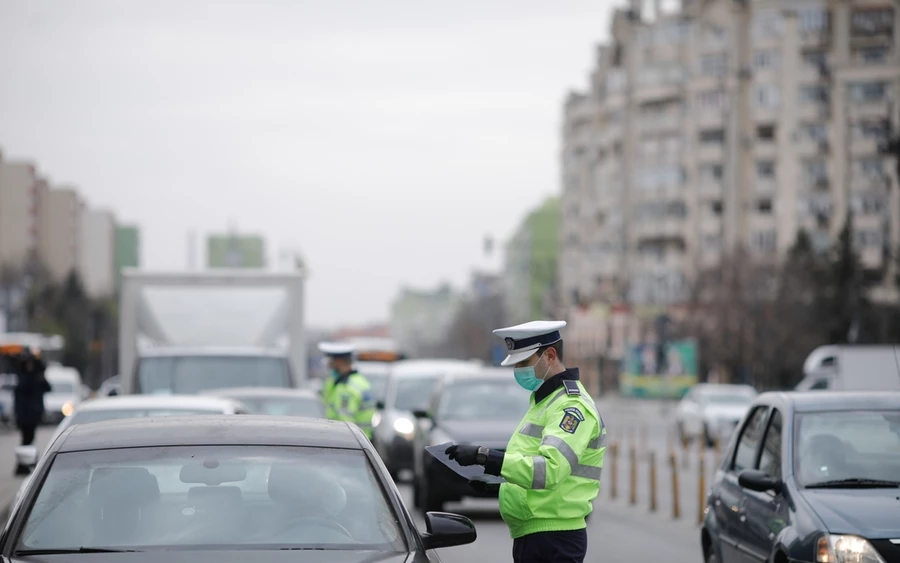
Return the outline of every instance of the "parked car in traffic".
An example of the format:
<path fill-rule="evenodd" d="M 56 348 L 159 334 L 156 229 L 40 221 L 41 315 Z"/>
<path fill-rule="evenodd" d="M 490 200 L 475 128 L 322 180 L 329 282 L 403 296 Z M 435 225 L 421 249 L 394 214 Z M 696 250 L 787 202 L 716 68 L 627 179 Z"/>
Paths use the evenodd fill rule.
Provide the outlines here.
<path fill-rule="evenodd" d="M 675 409 L 676 429 L 680 440 L 684 443 L 694 440 L 704 440 L 709 447 L 713 447 L 717 442 L 727 442 L 738 423 L 747 411 L 748 407 L 758 394 L 752 386 L 727 384 L 696 384 L 682 398 Z"/>
<path fill-rule="evenodd" d="M 72 413 L 76 407 L 85 397 L 81 376 L 76 369 L 52 363 L 46 366 L 45 377 L 52 390 L 44 395 L 44 424 L 57 424 Z"/>
<path fill-rule="evenodd" d="M 120 394 L 120 377 L 117 375 L 105 379 L 101 384 L 96 393 L 96 397 L 101 397 L 114 396 Z"/>
<path fill-rule="evenodd" d="M 417 422 L 413 412 L 427 409 L 434 386 L 439 379 L 448 375 L 474 372 L 483 369 L 481 362 L 437 359 L 425 359 L 421 360 L 405 360 L 394 363 L 390 372 L 385 397 L 384 409 L 376 415 L 373 442 L 376 449 L 393 477 L 399 480 L 402 472 L 411 470 L 413 466 L 413 444 L 417 426 Z"/>
<path fill-rule="evenodd" d="M 475 527 L 467 517 L 436 512 L 425 515 L 426 533 L 420 533 L 374 449 L 357 427 L 346 423 L 291 417 L 214 415 L 117 420 L 70 427 L 53 443 L 37 467 L 31 485 L 14 508 L 7 527 L 0 538 L 0 555 L 15 562 L 57 558 L 68 562 L 106 560 L 111 561 L 208 560 L 223 563 L 252 561 L 317 562 L 440 562 L 435 549 L 470 543 L 476 539 Z"/>
<path fill-rule="evenodd" d="M 444 504 L 470 497 L 497 497 L 497 493 L 477 492 L 470 484 L 426 451 L 424 447 L 450 442 L 457 444 L 475 444 L 503 452 L 530 405 L 530 393 L 517 384 L 510 368 L 483 368 L 471 373 L 449 375 L 437 383 L 433 390 L 427 408 L 413 413 L 423 421 L 415 438 L 414 457 L 414 505 L 426 512 L 443 510 Z"/>
<path fill-rule="evenodd" d="M 243 388 L 230 388 L 208 391 L 206 395 L 229 398 L 238 401 L 252 414 L 262 414 L 282 416 L 297 416 L 315 418 L 326 418 L 325 408 L 317 392 L 310 389 L 296 389 L 253 387 L 245 387 Z"/>
<path fill-rule="evenodd" d="M 705 561 L 718 563 L 773 562 L 838 562 L 897 563 L 900 559 L 900 392 L 775 392 L 762 394 L 754 401 L 727 450 L 707 498 L 701 538 Z"/>
<path fill-rule="evenodd" d="M 877 390 L 900 391 L 900 345 L 829 345 L 816 348 L 804 361 L 804 377 L 794 388 L 798 391 L 832 390 L 837 391 L 872 391 Z"/>

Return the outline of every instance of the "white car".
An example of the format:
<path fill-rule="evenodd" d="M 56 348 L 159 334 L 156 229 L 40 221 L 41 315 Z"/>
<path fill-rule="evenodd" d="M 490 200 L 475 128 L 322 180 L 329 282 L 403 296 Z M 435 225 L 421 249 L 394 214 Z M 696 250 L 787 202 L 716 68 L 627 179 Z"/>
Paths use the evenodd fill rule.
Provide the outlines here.
<path fill-rule="evenodd" d="M 676 428 L 680 439 L 685 442 L 701 438 L 711 447 L 717 442 L 727 441 L 758 393 L 752 386 L 728 384 L 699 384 L 692 387 L 679 403 L 676 410 Z"/>
<path fill-rule="evenodd" d="M 152 395 L 133 395 L 129 396 L 116 396 L 85 401 L 76 406 L 75 410 L 60 422 L 47 444 L 48 449 L 56 438 L 72 425 L 112 420 L 143 417 L 157 417 L 174 415 L 207 414 L 247 414 L 247 408 L 237 400 L 219 397 L 170 395 L 166 396 Z M 19 464 L 34 467 L 38 458 L 36 446 L 20 446 L 16 448 L 16 456 Z M 30 478 L 26 478 L 19 487 L 13 505 L 26 489 Z"/>
<path fill-rule="evenodd" d="M 83 399 L 84 395 L 81 377 L 76 369 L 58 364 L 51 364 L 46 367 L 45 376 L 47 381 L 50 385 L 51 390 L 44 395 L 44 423 L 60 423 L 73 412 L 75 408 Z"/>

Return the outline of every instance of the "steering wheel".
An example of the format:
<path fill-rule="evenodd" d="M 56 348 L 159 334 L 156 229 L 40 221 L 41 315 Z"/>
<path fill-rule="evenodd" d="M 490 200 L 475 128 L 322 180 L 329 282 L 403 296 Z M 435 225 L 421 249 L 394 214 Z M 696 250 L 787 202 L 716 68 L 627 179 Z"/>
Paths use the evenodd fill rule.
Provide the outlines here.
<path fill-rule="evenodd" d="M 277 535 L 298 528 L 302 524 L 310 524 L 315 526 L 326 527 L 339 532 L 348 538 L 355 541 L 351 533 L 339 523 L 333 520 L 312 516 L 303 516 L 290 519 L 285 526 L 278 530 L 275 535 Z"/>

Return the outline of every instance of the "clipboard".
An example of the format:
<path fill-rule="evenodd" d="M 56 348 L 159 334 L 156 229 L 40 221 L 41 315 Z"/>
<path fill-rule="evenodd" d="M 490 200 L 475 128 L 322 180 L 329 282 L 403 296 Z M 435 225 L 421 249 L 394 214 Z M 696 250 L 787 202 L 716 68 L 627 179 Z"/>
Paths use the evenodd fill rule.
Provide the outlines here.
<path fill-rule="evenodd" d="M 449 468 L 455 473 L 465 479 L 471 481 L 480 481 L 489 484 L 498 484 L 506 482 L 504 478 L 484 473 L 484 467 L 479 465 L 463 466 L 459 465 L 456 461 L 450 459 L 445 450 L 454 444 L 451 441 L 445 443 L 426 447 L 425 450 L 443 464 Z"/>

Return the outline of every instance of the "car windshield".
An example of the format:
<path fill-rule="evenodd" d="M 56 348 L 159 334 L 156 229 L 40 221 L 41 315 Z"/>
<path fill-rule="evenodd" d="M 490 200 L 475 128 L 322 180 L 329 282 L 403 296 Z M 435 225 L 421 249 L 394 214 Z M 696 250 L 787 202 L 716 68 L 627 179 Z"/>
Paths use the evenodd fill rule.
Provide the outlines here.
<path fill-rule="evenodd" d="M 530 406 L 529 399 L 530 394 L 513 381 L 489 382 L 484 381 L 458 382 L 443 390 L 437 412 L 437 418 L 441 420 L 485 420 L 489 421 L 510 420 L 518 420 L 522 418 Z"/>
<path fill-rule="evenodd" d="M 377 373 L 366 373 L 362 371 L 359 373 L 364 376 L 371 386 L 371 390 L 377 402 L 384 402 L 386 394 L 388 378 L 387 374 Z"/>
<path fill-rule="evenodd" d="M 70 394 L 74 393 L 75 387 L 73 383 L 65 381 L 51 381 L 53 380 L 47 382 L 50 383 L 52 393 L 66 394 Z"/>
<path fill-rule="evenodd" d="M 27 515 L 26 522 L 16 542 L 16 553 L 26 555 L 29 550 L 77 550 L 81 547 L 144 551 L 191 549 L 220 550 L 234 548 L 406 551 L 406 542 L 397 517 L 364 451 L 328 448 L 245 446 L 193 446 L 128 448 L 58 453 Z"/>
<path fill-rule="evenodd" d="M 706 403 L 713 405 L 746 405 L 752 402 L 755 397 L 749 394 L 743 394 L 737 393 L 733 394 L 717 393 L 710 394 L 706 396 Z"/>
<path fill-rule="evenodd" d="M 291 382 L 286 362 L 283 358 L 263 356 L 180 356 L 178 357 L 150 357 L 141 359 L 139 366 L 138 383 L 140 393 L 153 394 L 194 394 L 204 391 L 232 387 L 291 387 Z"/>
<path fill-rule="evenodd" d="M 324 418 L 325 414 L 323 406 L 318 399 L 311 397 L 240 397 L 235 397 L 253 413 L 258 414 L 282 416 L 293 416 L 317 418 Z"/>
<path fill-rule="evenodd" d="M 433 377 L 418 377 L 402 378 L 398 379 L 397 384 L 396 395 L 394 403 L 394 408 L 398 410 L 409 411 L 422 410 L 427 408 L 431 395 L 437 380 L 437 376 Z"/>
<path fill-rule="evenodd" d="M 900 477 L 900 411 L 849 411 L 805 413 L 796 415 L 795 426 L 794 471 L 803 486 L 808 486 L 823 482 L 848 479 L 868 479 L 897 481 Z"/>
<path fill-rule="evenodd" d="M 200 414 L 222 414 L 221 409 L 217 410 L 205 409 L 117 409 L 115 410 L 96 410 L 76 411 L 71 417 L 70 424 L 85 424 L 95 422 L 132 418 Z"/>

